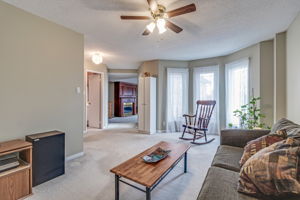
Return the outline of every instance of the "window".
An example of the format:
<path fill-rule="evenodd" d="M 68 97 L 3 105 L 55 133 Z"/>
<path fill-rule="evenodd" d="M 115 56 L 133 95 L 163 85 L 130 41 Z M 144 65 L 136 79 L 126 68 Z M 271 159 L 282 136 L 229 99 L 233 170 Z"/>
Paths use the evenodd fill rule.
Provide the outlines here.
<path fill-rule="evenodd" d="M 226 64 L 226 125 L 231 124 L 235 127 L 240 127 L 240 122 L 239 118 L 234 116 L 233 112 L 238 109 L 243 105 L 247 104 L 249 100 L 249 59 L 244 59 L 232 63 Z"/>
<path fill-rule="evenodd" d="M 211 118 L 210 123 L 208 129 L 208 134 L 218 134 L 219 132 L 219 66 L 211 66 L 207 67 L 202 67 L 194 68 L 194 106 L 196 106 L 196 101 L 199 100 L 216 100 L 217 103 Z M 194 107 L 194 110 L 196 110 L 196 107 Z"/>
<path fill-rule="evenodd" d="M 182 124 L 183 120 L 183 114 L 186 114 L 188 111 L 188 77 L 189 73 L 188 69 L 178 68 L 168 68 L 167 71 L 167 131 L 172 132 L 177 132 L 181 131 Z"/>

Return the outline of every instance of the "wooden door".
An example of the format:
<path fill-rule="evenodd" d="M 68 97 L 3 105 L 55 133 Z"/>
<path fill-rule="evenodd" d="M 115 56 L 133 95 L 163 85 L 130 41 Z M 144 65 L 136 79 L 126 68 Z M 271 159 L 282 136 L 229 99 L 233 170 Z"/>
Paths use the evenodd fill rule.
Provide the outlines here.
<path fill-rule="evenodd" d="M 87 115 L 88 127 L 95 128 L 101 128 L 101 78 L 100 74 L 88 73 L 88 87 L 87 102 L 88 100 L 87 109 Z"/>

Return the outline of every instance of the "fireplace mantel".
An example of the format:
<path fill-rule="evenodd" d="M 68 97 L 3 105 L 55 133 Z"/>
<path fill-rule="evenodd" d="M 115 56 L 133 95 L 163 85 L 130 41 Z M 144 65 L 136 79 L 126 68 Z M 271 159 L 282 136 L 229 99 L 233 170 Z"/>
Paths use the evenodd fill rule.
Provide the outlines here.
<path fill-rule="evenodd" d="M 115 108 L 115 116 L 118 117 L 123 117 L 131 115 L 135 115 L 137 113 L 136 109 L 137 105 L 136 101 L 137 97 L 137 85 L 123 82 L 115 82 L 114 85 L 114 98 L 115 104 L 114 102 Z M 129 105 L 131 102 L 132 104 L 132 112 L 130 112 Z M 125 105 L 126 107 L 123 106 Z M 124 109 L 125 107 L 125 111 Z"/>

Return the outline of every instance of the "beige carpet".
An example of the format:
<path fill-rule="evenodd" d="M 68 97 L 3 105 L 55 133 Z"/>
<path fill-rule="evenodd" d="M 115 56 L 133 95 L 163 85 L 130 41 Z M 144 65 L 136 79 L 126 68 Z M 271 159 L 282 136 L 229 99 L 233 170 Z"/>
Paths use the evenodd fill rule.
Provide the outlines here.
<path fill-rule="evenodd" d="M 133 115 L 135 116 L 121 117 L 115 117 L 109 120 L 108 128 L 111 129 L 120 129 L 127 128 L 125 129 L 132 128 L 137 128 L 138 122 L 137 124 L 138 119 L 138 115 Z"/>
<path fill-rule="evenodd" d="M 136 130 L 132 129 L 110 129 L 112 130 L 92 131 L 85 135 L 84 144 L 84 148 L 85 156 L 68 162 L 66 166 L 66 174 L 34 188 L 34 195 L 28 198 L 30 200 L 114 200 L 114 175 L 109 172 L 111 168 L 126 160 L 160 141 L 179 142 L 187 142 L 178 139 L 179 133 L 169 133 L 150 135 L 138 134 Z M 207 171 L 210 165 L 219 143 L 219 139 L 216 135 L 216 140 L 210 144 L 199 146 L 192 146 L 188 154 L 188 174 L 183 174 L 183 160 L 172 171 L 159 185 L 152 193 L 152 200 L 195 200 L 199 192 Z M 120 200 L 145 200 L 145 194 L 135 189 L 121 183 L 120 188 Z"/>
<path fill-rule="evenodd" d="M 132 115 L 134 116 L 120 117 L 115 117 L 108 120 L 110 124 L 111 123 L 137 123 L 138 121 L 138 115 Z"/>

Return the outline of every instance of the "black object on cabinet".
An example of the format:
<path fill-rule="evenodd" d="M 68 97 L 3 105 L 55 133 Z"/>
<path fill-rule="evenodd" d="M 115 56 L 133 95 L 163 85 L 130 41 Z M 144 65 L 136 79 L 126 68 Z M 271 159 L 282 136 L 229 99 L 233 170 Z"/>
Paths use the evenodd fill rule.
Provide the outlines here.
<path fill-rule="evenodd" d="M 49 131 L 51 132 L 40 133 L 26 136 L 26 141 L 31 142 L 33 146 L 32 159 L 32 186 L 36 186 L 47 181 L 52 179 L 65 173 L 65 133 L 58 131 Z"/>

